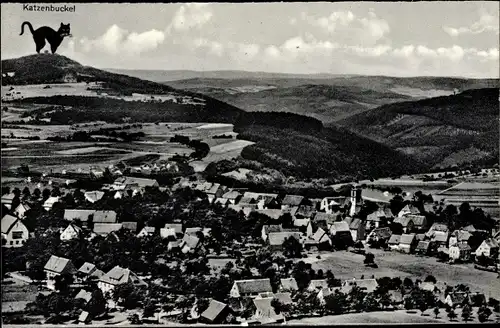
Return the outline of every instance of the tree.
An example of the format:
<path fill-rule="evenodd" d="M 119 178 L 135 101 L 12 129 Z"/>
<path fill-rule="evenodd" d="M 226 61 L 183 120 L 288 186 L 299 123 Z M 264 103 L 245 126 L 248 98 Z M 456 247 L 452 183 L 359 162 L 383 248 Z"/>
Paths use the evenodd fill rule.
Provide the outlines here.
<path fill-rule="evenodd" d="M 436 278 L 432 275 L 428 275 L 425 279 L 424 282 L 430 282 L 434 284 L 438 283 L 437 282 Z"/>
<path fill-rule="evenodd" d="M 55 281 L 54 285 L 55 289 L 63 293 L 69 292 L 69 288 L 71 284 L 72 284 L 74 280 L 73 275 L 67 273 L 65 274 L 59 275 L 55 277 Z"/>
<path fill-rule="evenodd" d="M 374 260 L 375 256 L 371 253 L 366 253 L 368 254 L 365 254 L 364 264 L 368 266 L 371 265 L 375 264 Z"/>
<path fill-rule="evenodd" d="M 472 313 L 470 306 L 467 304 L 463 306 L 462 311 L 462 317 L 465 322 L 469 321 L 471 317 Z"/>
<path fill-rule="evenodd" d="M 326 296 L 325 299 L 325 308 L 327 312 L 327 313 L 340 314 L 344 313 L 348 310 L 349 306 L 347 298 L 347 295 L 338 291 L 334 293 Z"/>
<path fill-rule="evenodd" d="M 129 320 L 130 324 L 135 325 L 141 324 L 142 322 L 139 317 L 137 313 L 132 313 L 134 314 L 130 314 L 127 319 Z"/>
<path fill-rule="evenodd" d="M 490 308 L 486 306 L 483 306 L 479 308 L 477 314 L 478 312 L 478 318 L 481 323 L 488 321 L 489 317 L 491 316 L 492 312 Z"/>
<path fill-rule="evenodd" d="M 145 302 L 143 312 L 143 318 L 146 318 L 153 317 L 156 310 L 156 305 L 154 301 L 150 298 L 148 298 Z"/>
<path fill-rule="evenodd" d="M 340 287 L 341 285 L 341 281 L 340 279 L 336 279 L 334 275 L 331 270 L 327 270 L 326 273 L 326 277 L 327 283 L 329 288 L 336 287 Z"/>
<path fill-rule="evenodd" d="M 92 293 L 92 295 L 91 299 L 87 305 L 87 310 L 92 317 L 97 317 L 102 314 L 105 313 L 107 306 L 107 302 L 102 292 L 99 288 L 95 288 Z"/>
<path fill-rule="evenodd" d="M 300 258 L 301 256 L 302 248 L 302 244 L 299 242 L 293 237 L 289 237 L 284 240 L 283 245 L 284 250 L 283 253 L 286 257 L 291 258 Z"/>
<path fill-rule="evenodd" d="M 435 316 L 436 320 L 437 319 L 440 312 L 440 311 L 439 307 L 435 307 L 433 310 L 433 312 Z"/>
<path fill-rule="evenodd" d="M 210 302 L 208 299 L 204 298 L 198 298 L 196 302 L 196 310 L 199 316 L 200 315 L 209 307 Z"/>
<path fill-rule="evenodd" d="M 454 311 L 453 309 L 450 309 L 447 314 L 448 317 L 450 321 L 454 321 L 452 320 L 456 319 L 457 315 Z"/>

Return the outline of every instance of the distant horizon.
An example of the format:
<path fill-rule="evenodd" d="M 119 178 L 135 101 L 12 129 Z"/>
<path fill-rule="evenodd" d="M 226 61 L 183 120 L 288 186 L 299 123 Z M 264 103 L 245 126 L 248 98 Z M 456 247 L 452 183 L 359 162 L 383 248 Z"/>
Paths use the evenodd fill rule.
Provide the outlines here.
<path fill-rule="evenodd" d="M 437 1 L 433 2 L 306 2 L 242 3 L 146 3 L 139 4 L 85 3 L 75 4 L 73 13 L 41 12 L 24 11 L 22 5 L 13 3 L 2 4 L 1 52 L 6 59 L 36 52 L 36 48 L 29 31 L 20 36 L 22 22 L 27 21 L 36 29 L 42 26 L 57 28 L 61 23 L 70 24 L 72 37 L 64 39 L 56 52 L 93 67 L 100 68 L 207 72 L 218 71 L 267 72 L 271 74 L 313 74 L 407 77 L 449 77 L 482 79 L 499 77 L 499 3 L 488 1 L 460 2 Z"/>

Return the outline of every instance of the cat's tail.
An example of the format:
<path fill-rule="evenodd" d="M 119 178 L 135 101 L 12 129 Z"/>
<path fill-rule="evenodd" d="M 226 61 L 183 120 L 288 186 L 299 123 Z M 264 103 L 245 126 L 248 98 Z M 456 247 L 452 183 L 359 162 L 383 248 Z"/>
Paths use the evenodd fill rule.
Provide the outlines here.
<path fill-rule="evenodd" d="M 27 21 L 26 21 L 22 23 L 21 27 L 21 31 L 20 35 L 23 35 L 24 31 L 24 25 L 28 25 L 29 29 L 32 34 L 34 33 L 34 31 L 33 27 L 31 23 Z"/>

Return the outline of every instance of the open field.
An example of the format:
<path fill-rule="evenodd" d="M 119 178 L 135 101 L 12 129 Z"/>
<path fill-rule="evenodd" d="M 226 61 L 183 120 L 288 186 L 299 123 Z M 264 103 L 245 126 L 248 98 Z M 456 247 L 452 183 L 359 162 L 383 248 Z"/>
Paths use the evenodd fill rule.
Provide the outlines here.
<path fill-rule="evenodd" d="M 329 324 L 333 325 L 338 324 L 358 324 L 389 323 L 402 323 L 400 324 L 409 323 L 439 323 L 448 322 L 447 317 L 445 320 L 435 319 L 429 316 L 421 316 L 420 313 L 410 314 L 402 310 L 388 312 L 384 311 L 357 313 L 353 313 L 338 315 L 333 315 L 320 317 L 306 318 L 295 320 L 291 320 L 287 322 L 288 325 L 305 324 Z"/>
<path fill-rule="evenodd" d="M 327 254 L 321 254 L 321 259 L 313 262 L 312 266 L 314 270 L 323 269 L 323 271 L 330 269 L 336 277 L 344 279 L 353 278 L 353 268 L 357 268 L 354 275 L 357 279 L 362 275 L 369 278 L 373 275 L 377 278 L 388 276 L 394 277 L 398 276 L 402 278 L 407 277 L 423 279 L 428 275 L 434 275 L 438 281 L 453 285 L 462 283 L 469 286 L 471 290 L 483 293 L 488 297 L 500 298 L 500 280 L 497 273 L 482 271 L 474 269 L 473 264 L 461 264 L 451 265 L 447 263 L 438 262 L 436 258 L 430 257 L 418 257 L 414 255 L 405 254 L 397 252 L 387 252 L 375 249 L 368 250 L 375 255 L 375 261 L 378 265 L 378 268 L 369 268 L 364 266 L 363 261 L 365 256 L 344 251 L 340 251 Z"/>
<path fill-rule="evenodd" d="M 61 83 L 39 84 L 8 86 L 2 86 L 1 91 L 2 101 L 14 101 L 17 99 L 37 97 L 66 96 L 75 96 L 102 97 L 120 99 L 127 101 L 161 101 L 159 102 L 169 101 L 177 103 L 187 103 L 197 105 L 205 105 L 204 100 L 200 98 L 192 98 L 180 95 L 174 92 L 167 94 L 146 94 L 134 93 L 130 96 L 116 96 L 110 95 L 102 88 L 101 83 L 94 83 L 77 82 L 73 83 Z"/>

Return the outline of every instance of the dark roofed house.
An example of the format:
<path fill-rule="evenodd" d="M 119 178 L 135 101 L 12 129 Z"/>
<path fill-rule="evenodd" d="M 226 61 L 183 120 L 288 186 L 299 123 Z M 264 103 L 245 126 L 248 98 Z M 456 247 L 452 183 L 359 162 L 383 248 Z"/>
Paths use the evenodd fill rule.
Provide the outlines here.
<path fill-rule="evenodd" d="M 257 297 L 261 293 L 272 292 L 272 288 L 271 283 L 269 278 L 264 279 L 239 280 L 235 281 L 230 292 L 230 297 L 236 298 L 245 297 Z"/>
<path fill-rule="evenodd" d="M 311 218 L 315 216 L 316 210 L 314 206 L 304 205 L 300 205 L 298 208 L 297 212 L 295 214 L 296 217 L 305 218 Z"/>
<path fill-rule="evenodd" d="M 282 209 L 284 209 L 292 207 L 299 207 L 302 203 L 304 199 L 304 197 L 303 196 L 295 195 L 286 195 L 281 202 Z"/>
<path fill-rule="evenodd" d="M 404 216 L 402 217 L 398 217 L 394 219 L 393 223 L 399 224 L 402 226 L 404 234 L 405 233 L 409 233 L 413 231 L 414 231 L 414 224 L 413 220 L 409 217 L 408 216 Z"/>
<path fill-rule="evenodd" d="M 431 242 L 429 241 L 419 241 L 417 246 L 415 250 L 415 253 L 419 255 L 429 255 L 430 253 L 431 247 Z"/>
<path fill-rule="evenodd" d="M 428 228 L 428 224 L 427 221 L 426 216 L 422 215 L 413 214 L 409 214 L 405 216 L 413 221 L 413 229 L 417 230 L 415 231 L 420 231 L 424 230 Z"/>
<path fill-rule="evenodd" d="M 471 255 L 472 251 L 471 247 L 465 242 L 460 242 L 458 243 L 453 245 L 449 247 L 449 256 L 450 260 L 455 261 L 467 262 L 471 259 Z"/>
<path fill-rule="evenodd" d="M 200 322 L 204 323 L 213 324 L 219 324 L 228 323 L 227 320 L 228 316 L 233 313 L 232 312 L 231 308 L 226 304 L 213 299 L 211 299 L 208 307 L 205 311 L 201 313 L 200 318 Z"/>
<path fill-rule="evenodd" d="M 353 218 L 347 218 L 343 221 L 346 221 L 349 225 L 350 232 L 352 237 L 353 241 L 357 241 L 364 240 L 365 238 L 365 225 L 361 219 L 357 218 L 351 219 Z"/>
<path fill-rule="evenodd" d="M 449 294 L 446 296 L 444 303 L 453 308 L 457 307 L 461 307 L 465 304 L 468 303 L 470 304 L 469 296 L 467 293 L 463 292 L 453 292 Z"/>
<path fill-rule="evenodd" d="M 76 273 L 76 277 L 81 281 L 85 281 L 90 278 L 100 278 L 104 273 L 100 270 L 93 264 L 88 262 L 85 262 L 78 270 Z"/>
<path fill-rule="evenodd" d="M 332 224 L 337 221 L 337 215 L 332 213 L 328 213 L 318 212 L 314 215 L 313 221 L 325 221 L 329 224 Z"/>
<path fill-rule="evenodd" d="M 441 246 L 446 246 L 448 243 L 448 239 L 449 233 L 447 232 L 439 231 L 435 231 L 431 239 L 438 247 Z"/>
<path fill-rule="evenodd" d="M 383 241 L 388 242 L 392 234 L 392 233 L 389 227 L 385 227 L 381 228 L 376 228 L 374 229 L 368 234 L 367 239 L 368 242 L 379 242 Z"/>

